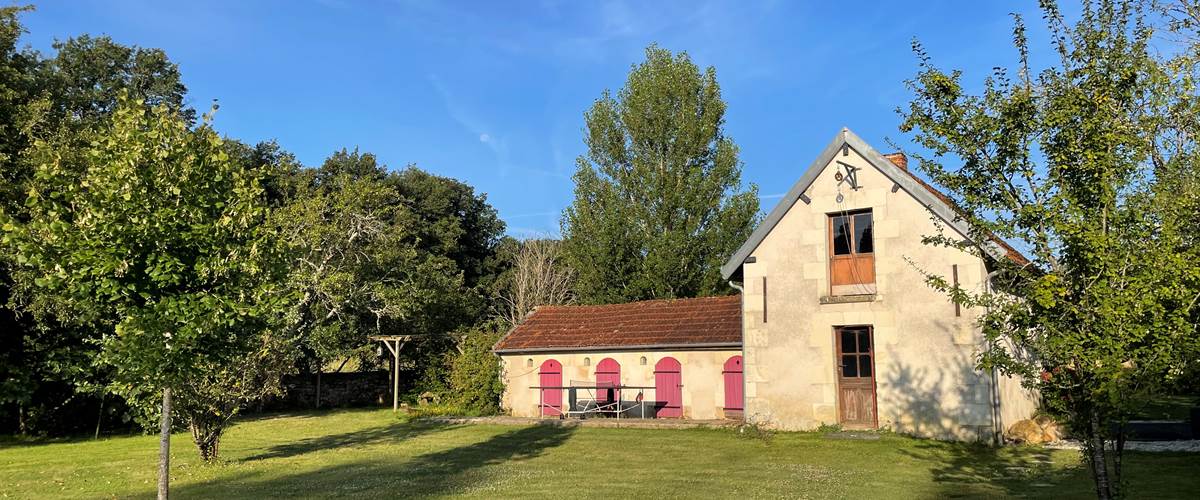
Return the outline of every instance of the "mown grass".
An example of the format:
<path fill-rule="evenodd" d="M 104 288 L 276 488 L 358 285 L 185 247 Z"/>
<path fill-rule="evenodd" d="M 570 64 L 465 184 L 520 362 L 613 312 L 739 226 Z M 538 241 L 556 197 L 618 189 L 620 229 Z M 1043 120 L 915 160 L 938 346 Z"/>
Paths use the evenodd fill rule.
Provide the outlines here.
<path fill-rule="evenodd" d="M 777 433 L 767 439 L 745 437 L 727 429 L 653 430 L 537 426 L 449 425 L 394 418 L 389 410 L 337 411 L 274 415 L 244 419 L 226 433 L 219 463 L 200 463 L 186 433 L 173 437 L 173 496 L 177 498 L 382 497 L 461 496 L 483 498 L 508 497 L 726 497 L 855 498 L 1026 497 L 1090 498 L 1090 482 L 1075 452 L 1020 448 L 992 448 L 887 435 L 872 441 L 830 439 L 819 433 Z M 0 497 L 151 497 L 154 492 L 156 438 L 152 435 L 76 441 L 0 440 Z M 1126 467 L 1137 498 L 1191 498 L 1200 488 L 1200 454 L 1131 454 Z"/>
<path fill-rule="evenodd" d="M 1147 404 L 1138 410 L 1135 419 L 1150 420 L 1189 420 L 1192 407 L 1200 406 L 1200 396 L 1194 395 L 1162 396 Z"/>

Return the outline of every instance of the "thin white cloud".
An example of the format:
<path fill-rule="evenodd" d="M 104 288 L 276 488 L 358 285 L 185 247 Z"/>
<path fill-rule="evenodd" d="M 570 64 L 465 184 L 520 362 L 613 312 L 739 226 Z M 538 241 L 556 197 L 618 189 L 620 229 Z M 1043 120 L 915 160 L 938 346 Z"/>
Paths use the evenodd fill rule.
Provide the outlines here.
<path fill-rule="evenodd" d="M 761 199 L 774 199 L 781 198 L 787 194 L 785 193 L 778 193 L 776 194 L 759 195 L 760 200 Z"/>
<path fill-rule="evenodd" d="M 568 175 L 554 171 L 534 168 L 521 167 L 513 165 L 510 158 L 510 151 L 507 139 L 489 132 L 492 128 L 467 108 L 434 73 L 426 77 L 441 99 L 451 119 L 467 132 L 477 137 L 479 142 L 485 145 L 492 153 L 501 176 L 507 176 L 515 170 L 522 172 L 562 179 L 569 179 Z"/>

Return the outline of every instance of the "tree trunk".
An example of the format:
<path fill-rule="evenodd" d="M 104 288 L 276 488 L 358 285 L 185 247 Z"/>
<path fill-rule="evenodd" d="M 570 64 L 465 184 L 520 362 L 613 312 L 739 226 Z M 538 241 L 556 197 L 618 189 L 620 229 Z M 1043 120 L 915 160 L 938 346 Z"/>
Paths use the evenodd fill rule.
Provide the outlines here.
<path fill-rule="evenodd" d="M 1126 438 L 1126 431 L 1125 424 L 1123 423 L 1119 426 L 1114 447 L 1114 454 L 1113 458 L 1114 464 L 1112 481 L 1115 497 L 1120 498 L 1124 497 L 1124 486 L 1122 478 L 1122 459 Z"/>
<path fill-rule="evenodd" d="M 1093 413 L 1090 419 L 1089 434 L 1085 448 L 1088 463 L 1091 470 L 1095 485 L 1098 500 L 1109 500 L 1113 498 L 1112 486 L 1109 478 L 1104 439 L 1099 416 Z"/>
<path fill-rule="evenodd" d="M 316 387 L 315 406 L 316 410 L 320 408 L 321 400 L 321 369 L 318 369 L 316 376 Z"/>
<path fill-rule="evenodd" d="M 194 441 L 197 446 L 201 457 L 204 461 L 209 462 L 217 459 L 219 455 L 219 449 L 220 439 L 223 432 L 223 423 L 220 418 L 215 419 L 212 421 L 202 421 L 193 416 L 193 421 L 190 426 Z"/>
<path fill-rule="evenodd" d="M 98 439 L 100 433 L 103 416 L 105 397 L 102 393 L 99 407 L 100 407 L 95 430 L 94 439 Z"/>
<path fill-rule="evenodd" d="M 162 411 L 160 441 L 159 468 L 158 473 L 157 498 L 160 500 L 167 500 L 169 495 L 169 467 L 170 439 L 172 423 L 171 416 L 172 405 L 171 390 L 169 387 L 163 389 Z"/>

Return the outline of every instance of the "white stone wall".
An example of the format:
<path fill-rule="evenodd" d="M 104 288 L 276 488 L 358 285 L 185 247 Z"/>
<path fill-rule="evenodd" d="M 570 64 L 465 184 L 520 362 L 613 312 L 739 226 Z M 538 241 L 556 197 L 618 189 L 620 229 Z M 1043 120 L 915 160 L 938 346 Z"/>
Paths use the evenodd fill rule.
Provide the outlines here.
<path fill-rule="evenodd" d="M 669 356 L 679 361 L 681 366 L 684 418 L 697 419 L 723 419 L 724 393 L 723 365 L 731 357 L 742 353 L 737 350 L 682 350 L 678 351 L 638 351 L 508 354 L 502 354 L 502 368 L 506 387 L 502 402 L 504 409 L 514 416 L 531 417 L 538 416 L 539 393 L 530 387 L 539 386 L 539 369 L 546 359 L 555 359 L 563 365 L 562 383 L 569 386 L 572 380 L 594 381 L 596 365 L 604 358 L 612 358 L 620 364 L 622 386 L 655 386 L 654 367 L 660 359 Z M 644 395 L 647 400 L 654 398 L 654 391 L 647 390 Z M 621 399 L 632 400 L 634 395 L 623 394 Z"/>

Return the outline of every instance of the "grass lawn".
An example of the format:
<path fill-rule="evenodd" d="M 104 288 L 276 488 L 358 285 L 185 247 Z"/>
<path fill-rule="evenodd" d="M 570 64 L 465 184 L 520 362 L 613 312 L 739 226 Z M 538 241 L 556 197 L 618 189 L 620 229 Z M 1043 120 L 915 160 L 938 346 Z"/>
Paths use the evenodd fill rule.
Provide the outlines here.
<path fill-rule="evenodd" d="M 1018 448 L 995 449 L 886 435 L 875 441 L 834 440 L 815 433 L 779 433 L 767 440 L 742 436 L 728 429 L 656 430 L 465 425 L 457 426 L 395 419 L 388 410 L 347 410 L 247 418 L 226 433 L 219 463 L 201 464 L 187 433 L 173 437 L 172 492 L 176 498 L 449 496 L 490 497 L 669 497 L 912 498 L 1012 496 L 1090 498 L 1090 482 L 1076 452 Z M 158 438 L 154 435 L 75 441 L 42 441 L 0 440 L 0 497 L 152 497 Z M 1136 498 L 1192 498 L 1200 488 L 1200 454 L 1129 454 L 1127 469 Z"/>
<path fill-rule="evenodd" d="M 1189 420 L 1191 408 L 1200 405 L 1200 396 L 1192 395 L 1180 395 L 1178 396 L 1167 396 L 1161 397 L 1138 410 L 1135 419 L 1152 420 Z"/>

